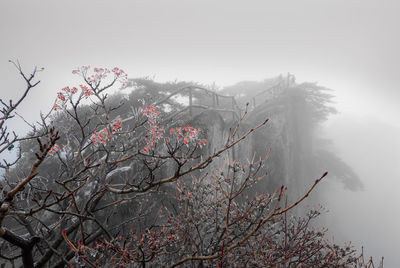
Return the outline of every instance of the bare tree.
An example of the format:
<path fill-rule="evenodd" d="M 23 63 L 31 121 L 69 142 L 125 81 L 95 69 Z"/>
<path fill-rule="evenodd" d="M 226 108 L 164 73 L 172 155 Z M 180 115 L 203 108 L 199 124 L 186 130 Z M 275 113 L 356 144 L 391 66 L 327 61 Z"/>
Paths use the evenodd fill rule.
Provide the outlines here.
<path fill-rule="evenodd" d="M 12 262 L 22 259 L 23 267 L 111 267 L 120 266 L 137 267 L 216 266 L 220 267 L 233 266 L 307 267 L 344 266 L 362 267 L 351 246 L 340 247 L 329 242 L 324 237 L 325 230 L 313 229 L 310 222 L 320 214 L 320 208 L 311 210 L 304 218 L 291 217 L 288 212 L 301 203 L 327 174 L 323 174 L 300 199 L 292 204 L 285 204 L 285 186 L 272 193 L 251 194 L 249 190 L 265 177 L 260 170 L 264 160 L 252 158 L 243 163 L 233 158 L 229 150 L 268 123 L 268 119 L 242 134 L 239 130 L 247 112 L 242 115 L 221 148 L 210 151 L 206 139 L 197 127 L 184 125 L 169 129 L 161 124 L 159 108 L 145 103 L 130 117 L 118 112 L 127 104 L 123 101 L 116 104 L 109 101 L 107 91 L 119 82 L 125 85 L 128 76 L 119 68 L 113 69 L 82 67 L 72 72 L 82 78 L 83 84 L 78 87 L 65 87 L 58 92 L 54 105 L 25 138 L 7 130 L 6 122 L 14 116 L 18 106 L 39 82 L 33 82 L 37 73 L 36 68 L 30 76 L 26 76 L 18 63 L 12 62 L 28 85 L 17 103 L 1 101 L 0 136 L 0 153 L 19 143 L 27 153 L 21 158 L 21 148 L 12 164 L 4 160 L 0 167 L 4 170 L 0 212 L 0 235 L 3 239 L 0 258 Z"/>

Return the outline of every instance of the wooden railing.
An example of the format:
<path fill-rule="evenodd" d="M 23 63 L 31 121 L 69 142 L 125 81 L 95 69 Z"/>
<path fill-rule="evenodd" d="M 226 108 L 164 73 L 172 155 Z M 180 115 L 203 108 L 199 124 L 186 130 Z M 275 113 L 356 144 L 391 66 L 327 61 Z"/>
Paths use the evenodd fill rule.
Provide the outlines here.
<path fill-rule="evenodd" d="M 289 73 L 288 73 L 286 77 L 280 77 L 279 81 L 274 85 L 252 96 L 252 107 L 254 108 L 260 104 L 264 103 L 270 99 L 272 99 L 278 96 L 280 91 L 284 89 L 289 88 L 294 84 L 295 80 L 295 76 Z M 271 96 L 266 97 L 264 96 L 268 94 Z"/>
<path fill-rule="evenodd" d="M 238 119 L 240 115 L 241 111 L 240 107 L 237 104 L 234 96 L 228 96 L 219 94 L 214 91 L 198 86 L 193 85 L 189 85 L 179 89 L 169 94 L 169 95 L 153 104 L 155 107 L 167 102 L 171 98 L 186 91 L 188 92 L 188 106 L 168 116 L 165 120 L 171 119 L 184 112 L 188 111 L 190 116 L 194 116 L 194 109 L 213 110 L 222 113 L 231 113 L 233 119 Z M 197 104 L 194 103 L 195 98 L 193 96 L 194 91 L 199 91 L 205 95 L 211 96 L 212 100 L 211 106 L 207 105 Z M 230 99 L 229 106 L 221 104 L 221 99 Z"/>
<path fill-rule="evenodd" d="M 186 96 L 186 94 L 181 94 L 187 92 L 188 105 L 164 118 L 163 121 L 168 121 L 178 116 L 183 113 L 188 112 L 191 117 L 194 115 L 194 110 L 210 110 L 222 113 L 231 113 L 233 121 L 239 119 L 242 110 L 237 103 L 234 96 L 224 95 L 203 87 L 195 85 L 190 85 L 177 89 L 160 100 L 156 101 L 151 105 L 158 106 L 168 102 L 168 100 L 177 95 Z M 284 88 L 290 87 L 294 76 L 289 73 L 286 78 L 282 78 L 274 85 L 252 96 L 251 97 L 251 105 L 253 109 L 259 105 L 265 104 L 269 99 L 274 98 L 274 94 L 278 91 Z M 196 98 L 192 95 L 195 91 L 198 93 L 209 96 L 211 95 L 212 100 L 210 105 L 195 103 Z M 229 99 L 228 103 L 222 103 L 222 99 Z M 128 121 L 134 117 L 130 117 L 123 120 L 124 121 Z M 269 93 L 272 96 L 264 96 Z"/>

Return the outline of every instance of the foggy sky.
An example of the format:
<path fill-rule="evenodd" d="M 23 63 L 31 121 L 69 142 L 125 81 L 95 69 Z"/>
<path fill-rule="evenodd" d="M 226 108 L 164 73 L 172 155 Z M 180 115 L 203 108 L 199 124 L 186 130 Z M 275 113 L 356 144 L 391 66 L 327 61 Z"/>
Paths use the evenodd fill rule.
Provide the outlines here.
<path fill-rule="evenodd" d="M 48 97 L 61 87 L 70 83 L 73 78 L 70 73 L 72 68 L 86 64 L 94 66 L 120 66 L 132 77 L 154 75 L 161 81 L 178 79 L 212 83 L 223 86 L 247 79 L 262 79 L 283 73 L 292 72 L 301 81 L 316 81 L 337 91 L 339 107 L 357 113 L 371 113 L 385 120 L 399 125 L 397 101 L 400 97 L 397 87 L 400 77 L 397 73 L 400 62 L 398 49 L 400 42 L 398 31 L 399 19 L 397 15 L 400 5 L 397 1 L 306 0 L 302 1 L 251 1 L 247 4 L 242 1 L 181 1 L 175 0 L 151 1 L 46 1 L 0 1 L 0 14 L 1 47 L 0 56 L 0 78 L 6 87 L 1 89 L 2 93 L 16 84 L 15 72 L 8 63 L 8 59 L 19 59 L 27 70 L 36 65 L 46 67 L 46 72 L 41 75 L 43 82 L 41 89 Z"/>
<path fill-rule="evenodd" d="M 239 1 L 146 0 L 140 1 L 53 1 L 4 1 L 0 1 L 0 96 L 5 99 L 17 96 L 17 90 L 23 88 L 23 84 L 8 59 L 19 60 L 26 71 L 30 71 L 33 66 L 45 67 L 45 71 L 39 75 L 42 82 L 30 95 L 21 112 L 29 120 L 36 120 L 39 111 L 50 108 L 58 90 L 67 85 L 75 85 L 77 81 L 71 73 L 73 68 L 83 65 L 102 67 L 121 67 L 132 77 L 155 75 L 156 80 L 165 81 L 177 79 L 224 86 L 243 80 L 260 80 L 289 72 L 296 75 L 298 81 L 313 81 L 335 90 L 337 107 L 351 125 L 349 118 L 358 117 L 366 125 L 372 128 L 377 120 L 387 127 L 383 129 L 398 133 L 400 109 L 399 73 L 400 61 L 399 12 L 400 2 L 392 0 L 378 1 L 365 0 Z M 352 145 L 348 140 L 357 139 L 355 131 L 347 133 L 344 125 L 331 123 L 331 137 L 336 138 L 344 160 L 349 162 L 355 156 L 344 150 Z M 377 171 L 389 168 L 385 159 L 388 155 L 364 155 L 355 149 L 357 157 L 368 157 L 362 161 L 348 164 L 375 166 Z M 373 247 L 395 247 L 390 241 L 375 241 L 368 237 L 374 226 L 369 226 L 365 232 L 365 246 L 381 243 Z M 372 142 L 379 149 L 379 142 L 384 143 L 378 129 L 376 138 L 371 137 L 358 147 L 368 147 Z M 368 184 L 377 177 L 362 173 L 361 179 L 365 181 L 367 192 L 376 184 Z M 389 173 L 390 182 L 398 185 L 399 171 Z M 376 211 L 387 202 L 383 195 L 376 200 L 384 200 L 371 210 Z M 356 239 L 362 239 L 361 230 Z M 332 126 L 336 127 L 336 133 L 332 133 Z M 395 134 L 390 139 L 400 139 Z M 397 198 L 393 206 L 400 204 Z M 385 228 L 395 228 L 391 225 Z"/>

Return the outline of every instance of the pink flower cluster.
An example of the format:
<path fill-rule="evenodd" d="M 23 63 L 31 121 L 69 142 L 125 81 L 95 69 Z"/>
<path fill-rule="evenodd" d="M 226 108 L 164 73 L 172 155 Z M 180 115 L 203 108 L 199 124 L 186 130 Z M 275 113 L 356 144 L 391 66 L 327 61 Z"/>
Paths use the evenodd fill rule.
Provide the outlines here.
<path fill-rule="evenodd" d="M 105 128 L 97 132 L 98 131 L 95 131 L 92 133 L 91 140 L 95 146 L 98 146 L 100 144 L 106 145 L 105 144 L 112 139 L 112 133 L 113 133 L 122 129 L 122 120 L 121 116 L 118 120 L 111 124 L 111 134 L 110 131 L 109 132 L 108 128 Z"/>
<path fill-rule="evenodd" d="M 58 145 L 56 144 L 52 147 L 50 148 L 52 149 L 50 149 L 48 154 L 52 156 L 58 151 L 62 151 L 61 150 L 65 152 L 65 151 L 69 149 L 69 146 L 64 145 L 62 148 Z"/>
<path fill-rule="evenodd" d="M 117 121 L 112 124 L 112 132 L 118 131 L 118 130 L 122 129 L 122 118 L 120 117 Z"/>
<path fill-rule="evenodd" d="M 90 88 L 84 85 L 80 85 L 80 87 L 82 91 L 85 96 L 86 99 L 90 96 L 94 94 L 93 90 Z"/>
<path fill-rule="evenodd" d="M 144 152 L 149 153 L 153 149 L 154 149 L 157 142 L 162 139 L 167 143 L 171 141 L 169 137 L 164 137 L 165 129 L 157 124 L 160 114 L 155 106 L 146 106 L 142 111 L 142 114 L 148 118 L 148 122 L 150 127 L 145 137 L 146 144 L 143 150 Z M 178 142 L 182 142 L 189 147 L 189 144 L 197 144 L 201 147 L 207 144 L 207 139 L 200 139 L 199 135 L 200 129 L 189 126 L 179 127 L 170 129 L 170 135 L 174 137 Z"/>
<path fill-rule="evenodd" d="M 125 87 L 127 84 L 128 80 L 128 76 L 124 71 L 124 70 L 117 67 L 115 67 L 110 71 L 114 73 L 114 79 L 115 79 L 120 82 L 122 87 Z"/>
<path fill-rule="evenodd" d="M 124 79 L 127 79 L 127 74 L 124 72 L 125 71 L 117 67 L 114 67 L 112 70 L 112 71 L 116 77 Z"/>
<path fill-rule="evenodd" d="M 71 99 L 73 95 L 77 93 L 79 88 L 75 87 L 70 88 L 68 86 L 63 88 L 58 92 L 57 93 L 57 97 L 56 102 L 53 109 L 56 111 L 59 109 L 65 108 L 67 99 Z M 82 95 L 83 93 L 87 99 L 89 96 L 94 94 L 92 89 L 87 87 L 88 86 L 80 85 L 81 91 L 82 89 Z"/>
<path fill-rule="evenodd" d="M 153 125 L 147 133 L 147 134 L 145 137 L 146 145 L 143 150 L 147 153 L 149 153 L 150 150 L 155 148 L 155 145 L 157 142 L 158 141 L 164 137 L 165 130 L 164 128 L 157 125 Z"/>
<path fill-rule="evenodd" d="M 57 94 L 57 98 L 64 102 L 66 101 L 65 95 L 61 92 L 58 92 Z"/>
<path fill-rule="evenodd" d="M 183 127 L 179 127 L 170 129 L 170 134 L 174 136 L 179 141 L 183 140 L 183 143 L 187 145 L 191 143 L 195 143 L 197 142 L 200 147 L 201 147 L 207 144 L 207 140 L 205 139 L 200 139 L 199 136 L 200 129 L 195 128 L 190 126 L 187 126 Z"/>
<path fill-rule="evenodd" d="M 61 90 L 65 92 L 65 94 L 69 95 L 70 94 L 74 94 L 78 92 L 78 89 L 75 87 L 70 88 L 70 87 L 67 86 L 67 87 L 62 88 Z"/>
<path fill-rule="evenodd" d="M 150 129 L 147 132 L 145 139 L 146 144 L 143 150 L 145 152 L 149 154 L 150 150 L 154 149 L 157 142 L 164 136 L 165 130 L 163 127 L 158 126 L 157 122 L 160 115 L 160 114 L 155 106 L 145 106 L 142 110 L 142 114 L 148 118 L 148 124 L 150 125 Z"/>
<path fill-rule="evenodd" d="M 157 143 L 162 140 L 166 143 L 170 143 L 170 137 L 165 137 L 165 133 L 166 131 L 164 127 L 159 126 L 158 121 L 160 113 L 155 106 L 146 106 L 141 110 L 142 114 L 148 118 L 147 122 L 149 126 L 146 134 L 144 138 L 145 140 L 145 145 L 143 150 L 146 154 L 155 149 Z M 194 127 L 188 126 L 180 127 L 172 128 L 169 132 L 172 137 L 179 143 L 181 142 L 188 146 L 191 144 L 197 145 L 201 147 L 207 145 L 207 140 L 199 138 L 200 129 Z M 106 145 L 105 144 L 112 139 L 112 133 L 116 132 L 122 129 L 122 119 L 120 116 L 117 120 L 110 124 L 109 128 L 105 128 L 99 131 L 95 131 L 92 133 L 91 140 L 94 145 L 97 146 L 100 144 Z"/>
<path fill-rule="evenodd" d="M 60 108 L 65 107 L 65 103 L 69 97 L 77 92 L 77 88 L 75 87 L 71 88 L 67 86 L 67 87 L 62 88 L 61 91 L 60 90 L 57 94 L 56 104 L 55 102 L 54 109 L 55 111 L 59 109 Z"/>
<path fill-rule="evenodd" d="M 86 77 L 87 81 L 91 84 L 97 84 L 103 79 L 107 78 L 107 74 L 111 72 L 106 68 L 95 68 L 93 69 L 94 73 L 91 75 Z"/>
<path fill-rule="evenodd" d="M 48 153 L 49 155 L 53 156 L 55 152 L 60 151 L 61 149 L 61 147 L 60 146 L 56 144 L 56 145 L 53 146 Z"/>
<path fill-rule="evenodd" d="M 72 73 L 80 75 L 86 79 L 88 83 L 92 85 L 96 85 L 100 83 L 100 81 L 108 77 L 108 74 L 112 73 L 114 74 L 114 78 L 113 79 L 122 83 L 122 86 L 126 86 L 128 77 L 126 73 L 121 69 L 117 67 L 114 67 L 111 71 L 107 68 L 96 68 L 98 67 L 93 68 L 93 73 L 89 75 L 88 76 L 88 72 L 90 68 L 90 66 L 83 66 L 81 67 L 73 70 Z"/>
<path fill-rule="evenodd" d="M 143 108 L 142 110 L 142 114 L 146 116 L 148 119 L 149 124 L 152 125 L 156 124 L 158 119 L 160 115 L 160 114 L 155 106 L 145 106 L 144 110 Z"/>
<path fill-rule="evenodd" d="M 76 69 L 72 70 L 72 74 L 79 74 L 86 75 L 87 71 L 91 68 L 90 67 L 89 65 L 85 66 L 82 66 Z"/>
<path fill-rule="evenodd" d="M 114 80 L 111 80 L 109 86 L 113 85 L 114 82 L 117 81 L 121 82 L 124 87 L 127 83 L 127 74 L 121 69 L 116 67 L 111 70 L 104 68 L 93 68 L 93 73 L 89 75 L 88 72 L 90 70 L 90 66 L 83 66 L 73 70 L 72 69 L 72 73 L 82 76 L 89 86 L 83 85 L 79 85 L 82 91 L 81 96 L 84 95 L 86 99 L 95 93 L 92 89 L 97 87 L 103 79 L 107 78 L 109 73 L 114 73 Z M 65 108 L 67 99 L 72 97 L 79 90 L 75 87 L 65 87 L 57 93 L 57 100 L 54 106 L 54 110 L 56 111 L 60 109 Z"/>
<path fill-rule="evenodd" d="M 94 131 L 91 137 L 91 140 L 95 146 L 98 146 L 100 143 L 104 145 L 107 144 L 107 141 L 111 140 L 112 136 L 109 132 L 107 128 L 105 128 L 99 131 L 100 132 Z"/>

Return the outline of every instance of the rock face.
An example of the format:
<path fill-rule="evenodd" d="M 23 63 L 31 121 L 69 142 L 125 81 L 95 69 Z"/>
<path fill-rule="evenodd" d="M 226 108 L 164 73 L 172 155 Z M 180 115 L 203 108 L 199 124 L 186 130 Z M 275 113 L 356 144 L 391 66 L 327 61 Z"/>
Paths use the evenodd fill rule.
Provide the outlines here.
<path fill-rule="evenodd" d="M 293 200 L 301 196 L 310 185 L 326 171 L 330 174 L 329 176 L 337 179 L 345 185 L 352 185 L 351 190 L 361 189 L 362 185 L 357 175 L 342 161 L 324 147 L 325 141 L 317 136 L 316 132 L 321 122 L 325 121 L 330 113 L 334 113 L 336 111 L 328 105 L 331 95 L 324 93 L 328 89 L 307 83 L 298 85 L 293 83 L 290 87 L 274 89 L 274 94 L 269 94 L 269 98 L 258 99 L 258 105 L 252 107 L 242 124 L 238 134 L 243 134 L 269 118 L 267 125 L 259 129 L 213 163 L 208 171 L 215 172 L 217 167 L 222 166 L 228 157 L 246 163 L 249 158 L 255 157 L 265 160 L 260 174 L 269 174 L 257 184 L 256 191 L 274 191 L 283 185 L 288 187 L 287 193 Z M 204 130 L 208 140 L 206 155 L 212 153 L 218 148 L 224 145 L 231 129 L 235 128 L 237 122 L 231 117 L 216 111 L 205 111 L 194 117 L 191 122 Z"/>

